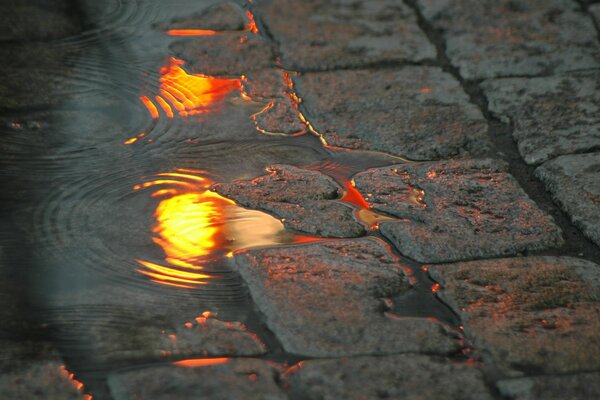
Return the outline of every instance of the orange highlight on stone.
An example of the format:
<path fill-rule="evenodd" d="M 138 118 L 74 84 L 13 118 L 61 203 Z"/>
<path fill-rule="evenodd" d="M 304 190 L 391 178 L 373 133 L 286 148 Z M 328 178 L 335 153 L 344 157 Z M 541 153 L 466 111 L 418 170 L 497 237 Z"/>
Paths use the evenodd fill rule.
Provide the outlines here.
<path fill-rule="evenodd" d="M 190 29 L 174 29 L 166 31 L 166 34 L 170 36 L 211 36 L 216 35 L 219 33 L 216 31 L 212 30 Z"/>
<path fill-rule="evenodd" d="M 202 359 L 190 359 L 178 361 L 173 363 L 173 365 L 190 368 L 204 367 L 208 366 L 219 365 L 227 363 L 232 359 L 230 358 L 206 358 Z"/>

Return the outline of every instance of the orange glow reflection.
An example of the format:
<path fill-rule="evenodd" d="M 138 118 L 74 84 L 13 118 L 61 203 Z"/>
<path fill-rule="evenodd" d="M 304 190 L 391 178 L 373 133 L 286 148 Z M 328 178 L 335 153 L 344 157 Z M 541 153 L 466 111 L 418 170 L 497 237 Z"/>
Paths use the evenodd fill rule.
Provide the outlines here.
<path fill-rule="evenodd" d="M 60 368 L 60 372 L 68 378 L 76 389 L 81 392 L 84 388 L 84 384 L 76 379 L 74 378 L 74 374 L 68 371 L 64 365 L 62 365 L 58 368 Z M 82 398 L 85 400 L 93 400 L 92 396 L 88 394 L 82 394 Z"/>
<path fill-rule="evenodd" d="M 155 223 L 152 229 L 154 243 L 160 247 L 165 255 L 163 260 L 159 262 L 138 259 L 134 260 L 143 268 L 136 270 L 155 282 L 170 286 L 192 289 L 207 284 L 209 280 L 219 276 L 205 272 L 206 265 L 232 255 L 235 250 L 261 246 L 296 243 L 304 243 L 318 239 L 288 233 L 280 220 L 260 211 L 246 209 L 238 206 L 231 200 L 209 190 L 214 181 L 200 175 L 201 171 L 194 171 L 179 169 L 174 172 L 156 174 L 155 179 L 134 186 L 133 190 L 155 189 L 151 197 L 160 199 L 154 213 Z"/>
<path fill-rule="evenodd" d="M 166 34 L 170 36 L 212 36 L 218 34 L 218 32 L 213 30 L 191 29 L 174 29 L 166 31 Z"/>
<path fill-rule="evenodd" d="M 188 74 L 182 67 L 184 61 L 171 57 L 167 65 L 160 69 L 160 83 L 159 94 L 155 95 L 156 104 L 147 96 L 141 95 L 140 99 L 153 119 L 159 118 L 162 111 L 167 118 L 173 118 L 177 112 L 181 118 L 206 113 L 213 109 L 232 92 L 241 90 L 241 78 L 219 78 L 198 74 Z"/>
<path fill-rule="evenodd" d="M 202 367 L 215 365 L 219 365 L 227 363 L 232 360 L 230 358 L 206 358 L 202 359 L 189 359 L 178 361 L 173 363 L 173 365 L 190 368 Z"/>

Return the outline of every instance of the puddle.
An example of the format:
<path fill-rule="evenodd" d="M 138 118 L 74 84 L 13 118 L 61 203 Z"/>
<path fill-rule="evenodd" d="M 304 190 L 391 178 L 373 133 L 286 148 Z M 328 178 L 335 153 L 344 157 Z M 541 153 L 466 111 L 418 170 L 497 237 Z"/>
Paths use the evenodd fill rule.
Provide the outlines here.
<path fill-rule="evenodd" d="M 372 152 L 354 152 L 328 146 L 301 113 L 301 99 L 295 94 L 290 74 L 279 69 L 273 59 L 273 71 L 281 77 L 279 92 L 288 99 L 305 129 L 290 135 L 272 134 L 257 125 L 256 116 L 274 108 L 274 99 L 253 98 L 246 93 L 246 76 L 218 76 L 189 72 L 188 61 L 174 56 L 169 49 L 174 41 L 221 35 L 263 35 L 250 10 L 245 13 L 245 30 L 235 32 L 206 29 L 157 29 L 175 18 L 190 16 L 217 2 L 205 0 L 115 0 L 103 2 L 80 0 L 79 4 L 85 29 L 81 34 L 48 43 L 46 47 L 58 55 L 46 70 L 43 65 L 27 65 L 30 70 L 57 80 L 66 93 L 46 99 L 42 106 L 1 114 L 3 183 L 10 189 L 2 199 L 6 234 L 0 236 L 3 254 L 19 254 L 18 265 L 29 265 L 23 296 L 31 306 L 29 319 L 38 320 L 81 382 L 65 369 L 76 385 L 84 385 L 99 400 L 105 395 L 104 379 L 109 369 L 87 363 L 95 338 L 86 336 L 88 327 L 97 324 L 124 331 L 138 327 L 145 319 L 164 318 L 165 327 L 186 322 L 201 310 L 215 310 L 224 321 L 242 321 L 267 344 L 270 359 L 299 361 L 297 356 L 286 354 L 258 316 L 243 283 L 233 268 L 231 258 L 236 251 L 261 246 L 297 245 L 319 239 L 286 230 L 281 221 L 266 213 L 241 207 L 209 189 L 213 183 L 252 178 L 263 174 L 270 164 L 288 164 L 321 171 L 334 179 L 345 192 L 340 200 L 356 208 L 355 216 L 377 236 L 377 225 L 391 218 L 372 211 L 367 198 L 353 187 L 352 175 L 367 168 L 404 162 L 396 157 Z M 393 311 L 403 315 L 440 313 L 432 304 L 417 306 L 432 283 L 426 282 L 408 299 L 397 299 Z M 229 358 L 200 358 L 176 361 L 177 365 L 193 367 L 229 362 Z M 424 192 L 410 192 L 415 204 L 422 204 Z M 56 89 L 47 82 L 40 92 Z M 11 68 L 24 72 L 16 60 Z M 247 11 L 248 3 L 238 3 Z"/>

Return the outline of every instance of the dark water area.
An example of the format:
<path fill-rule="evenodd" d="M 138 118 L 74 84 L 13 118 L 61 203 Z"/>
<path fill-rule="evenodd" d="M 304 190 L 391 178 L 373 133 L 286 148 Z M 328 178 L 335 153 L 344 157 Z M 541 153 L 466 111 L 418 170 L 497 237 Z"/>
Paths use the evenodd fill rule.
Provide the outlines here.
<path fill-rule="evenodd" d="M 161 27 L 178 18 L 192 15 L 217 2 L 198 0 L 163 1 L 148 0 L 70 1 L 69 13 L 77 15 L 81 32 L 52 40 L 5 41 L 1 44 L 6 81 L 0 115 L 0 181 L 3 187 L 1 201 L 0 261 L 8 271 L 8 282 L 15 290 L 14 305 L 21 311 L 3 336 L 49 340 L 57 346 L 68 367 L 97 399 L 108 398 L 103 379 L 111 369 L 144 365 L 157 360 L 140 360 L 126 365 L 99 362 L 102 338 L 98 332 L 117 331 L 114 337 L 126 341 L 128 333 L 146 324 L 170 326 L 183 323 L 209 310 L 221 320 L 243 322 L 264 341 L 271 352 L 265 357 L 292 364 L 300 358 L 286 353 L 263 323 L 231 261 L 230 252 L 256 246 L 293 244 L 300 233 L 286 230 L 278 219 L 257 210 L 247 210 L 206 191 L 210 184 L 264 175 L 266 166 L 280 163 L 321 169 L 340 181 L 363 169 L 400 162 L 389 155 L 327 148 L 307 126 L 303 135 L 268 135 L 256 129 L 252 116 L 265 108 L 265 101 L 247 100 L 239 76 L 224 76 L 195 82 L 210 87 L 210 95 L 184 92 L 189 75 L 184 70 L 186 60 L 173 61 L 169 46 L 178 38 L 167 35 Z M 406 260 L 418 284 L 407 297 L 395 300 L 397 314 L 435 317 L 456 329 L 457 318 L 431 295 L 431 283 L 418 265 Z M 170 93 L 182 92 L 192 103 L 169 99 L 165 92 L 165 75 L 184 87 L 172 86 Z"/>

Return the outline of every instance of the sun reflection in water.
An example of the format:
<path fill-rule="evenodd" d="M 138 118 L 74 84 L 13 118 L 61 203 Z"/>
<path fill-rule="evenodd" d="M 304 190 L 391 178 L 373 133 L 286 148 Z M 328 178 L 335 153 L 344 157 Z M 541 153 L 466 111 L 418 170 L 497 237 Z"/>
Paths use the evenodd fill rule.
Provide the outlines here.
<path fill-rule="evenodd" d="M 307 242 L 319 239 L 293 234 L 286 231 L 281 221 L 263 212 L 239 207 L 232 201 L 210 190 L 213 181 L 203 175 L 202 171 L 179 169 L 174 172 L 156 174 L 154 179 L 134 186 L 134 190 L 154 189 L 151 196 L 160 200 L 154 212 L 155 223 L 152 228 L 153 242 L 161 248 L 165 258 L 159 262 L 139 259 L 135 260 L 142 268 L 136 270 L 155 282 L 171 286 L 186 288 L 193 288 L 205 285 L 212 279 L 217 278 L 218 274 L 207 272 L 207 265 L 221 261 L 237 250 L 253 247 Z"/>

